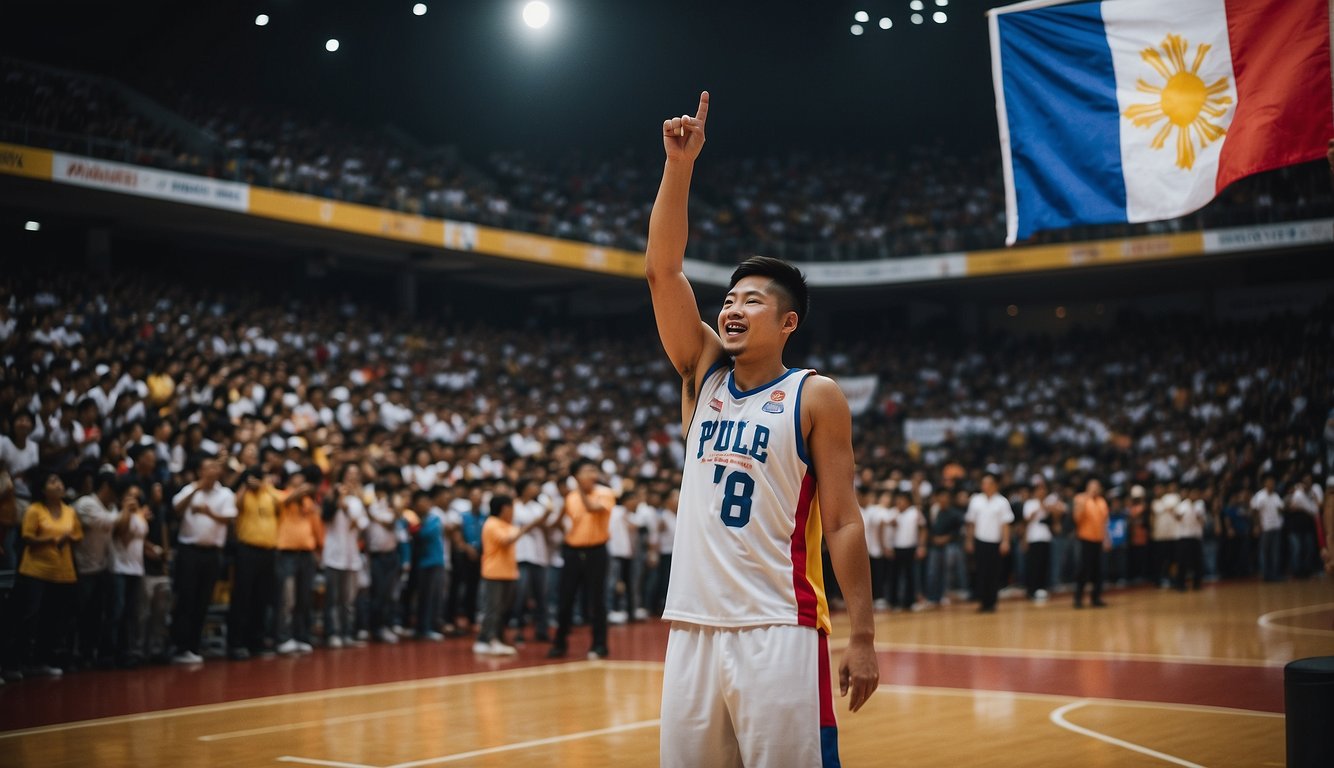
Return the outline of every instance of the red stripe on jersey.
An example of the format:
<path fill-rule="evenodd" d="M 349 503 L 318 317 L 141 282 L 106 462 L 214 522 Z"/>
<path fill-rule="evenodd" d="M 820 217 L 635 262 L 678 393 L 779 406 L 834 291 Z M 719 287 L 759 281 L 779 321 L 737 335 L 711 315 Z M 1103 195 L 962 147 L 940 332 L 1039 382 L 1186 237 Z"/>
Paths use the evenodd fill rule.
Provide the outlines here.
<path fill-rule="evenodd" d="M 819 640 L 819 693 L 820 727 L 829 727 L 836 726 L 837 722 L 833 703 L 829 654 L 827 633 L 818 630 Z"/>
<path fill-rule="evenodd" d="M 815 591 L 807 576 L 807 544 L 806 529 L 815 492 L 816 484 L 813 475 L 808 471 L 803 476 L 799 497 L 795 514 L 795 526 L 791 538 L 791 558 L 793 566 L 793 584 L 797 607 L 797 616 L 799 626 L 817 627 L 817 600 Z M 817 552 L 812 555 L 818 559 L 821 553 Z"/>

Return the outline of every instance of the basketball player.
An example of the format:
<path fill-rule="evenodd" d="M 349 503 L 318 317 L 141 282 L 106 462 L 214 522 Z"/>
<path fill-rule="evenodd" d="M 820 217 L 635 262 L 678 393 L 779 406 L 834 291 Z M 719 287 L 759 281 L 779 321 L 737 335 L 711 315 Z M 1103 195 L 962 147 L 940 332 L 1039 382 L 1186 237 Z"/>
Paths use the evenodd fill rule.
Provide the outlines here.
<path fill-rule="evenodd" d="M 851 636 L 839 669 L 840 689 L 855 713 L 878 686 L 868 556 L 860 511 L 854 493 L 850 410 L 845 398 L 833 380 L 782 364 L 784 345 L 807 315 L 807 287 L 799 271 L 778 259 L 750 258 L 737 267 L 714 326 L 702 323 L 692 288 L 682 270 L 688 227 L 687 204 L 693 165 L 703 146 L 709 99 L 702 92 L 697 113 L 663 122 L 666 167 L 651 218 L 646 268 L 660 339 L 683 381 L 682 422 L 686 455 L 665 619 L 672 621 L 666 657 L 661 733 L 662 766 L 835 766 L 839 764 L 828 660 L 829 617 L 821 575 L 821 539 L 826 540 L 851 619 Z"/>

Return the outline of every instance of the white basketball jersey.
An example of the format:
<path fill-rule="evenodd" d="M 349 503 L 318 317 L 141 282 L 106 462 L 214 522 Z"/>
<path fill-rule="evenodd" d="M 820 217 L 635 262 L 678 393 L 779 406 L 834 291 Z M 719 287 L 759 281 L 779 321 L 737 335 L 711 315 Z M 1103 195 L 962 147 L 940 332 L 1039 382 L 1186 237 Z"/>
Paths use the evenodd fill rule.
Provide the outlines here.
<path fill-rule="evenodd" d="M 744 392 L 736 388 L 730 367 L 720 365 L 709 371 L 702 382 L 688 434 L 672 564 L 664 619 L 724 627 L 784 624 L 831 629 L 823 585 L 821 552 L 822 530 L 816 495 L 816 483 L 801 431 L 801 390 L 811 370 L 792 369 L 769 384 Z"/>

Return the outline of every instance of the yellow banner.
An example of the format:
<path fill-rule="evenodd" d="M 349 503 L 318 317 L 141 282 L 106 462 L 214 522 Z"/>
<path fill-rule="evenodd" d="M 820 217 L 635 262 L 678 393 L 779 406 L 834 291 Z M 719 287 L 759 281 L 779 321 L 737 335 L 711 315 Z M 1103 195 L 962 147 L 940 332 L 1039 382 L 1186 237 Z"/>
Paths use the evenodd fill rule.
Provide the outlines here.
<path fill-rule="evenodd" d="M 0 173 L 11 175 L 48 180 L 52 180 L 53 152 L 30 148 L 22 146 L 0 143 Z"/>
<path fill-rule="evenodd" d="M 1164 234 L 1121 239 L 1032 246 L 972 252 L 966 255 L 966 276 L 973 277 L 1081 267 L 1102 266 L 1140 261 L 1149 261 L 1205 255 L 1203 232 Z"/>
<path fill-rule="evenodd" d="M 444 222 L 415 215 L 405 214 L 358 204 L 347 203 L 255 187 L 250 187 L 249 212 L 254 215 L 295 223 L 332 229 L 369 236 L 386 238 L 437 247 L 443 242 Z"/>
<path fill-rule="evenodd" d="M 494 228 L 477 226 L 474 244 L 471 250 L 480 253 L 533 262 L 629 277 L 642 278 L 644 274 L 644 259 L 641 253 L 597 246 L 585 243 Z"/>

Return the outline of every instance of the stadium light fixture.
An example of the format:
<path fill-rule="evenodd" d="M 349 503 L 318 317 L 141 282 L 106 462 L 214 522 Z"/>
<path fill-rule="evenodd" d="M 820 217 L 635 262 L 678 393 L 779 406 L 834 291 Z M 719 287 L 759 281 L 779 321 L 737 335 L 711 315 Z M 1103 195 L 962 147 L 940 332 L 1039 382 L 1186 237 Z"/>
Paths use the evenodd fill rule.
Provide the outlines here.
<path fill-rule="evenodd" d="M 865 23 L 869 21 L 869 14 L 865 11 L 857 11 L 854 15 L 854 20 L 859 23 Z"/>
<path fill-rule="evenodd" d="M 332 38 L 326 41 L 325 46 L 326 51 L 331 52 L 335 52 L 339 49 L 340 45 L 339 40 Z"/>
<path fill-rule="evenodd" d="M 422 16 L 426 14 L 428 10 L 426 4 L 422 3 L 416 3 L 413 7 L 412 11 L 415 16 Z"/>
<path fill-rule="evenodd" d="M 935 4 L 939 7 L 945 7 L 949 5 L 949 0 L 935 0 Z"/>
<path fill-rule="evenodd" d="M 887 30 L 892 28 L 893 24 L 892 20 L 888 17 L 882 17 L 879 21 L 879 27 L 883 30 Z"/>
<path fill-rule="evenodd" d="M 261 13 L 256 16 L 255 21 L 255 26 L 267 26 L 271 18 L 266 14 Z"/>
<path fill-rule="evenodd" d="M 921 25 L 924 20 L 922 14 L 918 13 L 913 13 L 910 18 L 910 19 L 914 25 Z"/>
<path fill-rule="evenodd" d="M 911 10 L 916 11 L 920 11 L 924 10 L 924 4 L 923 0 L 913 0 L 910 4 Z"/>
<path fill-rule="evenodd" d="M 1067 315 L 1067 309 L 1063 306 L 1058 306 L 1055 310 L 1055 316 L 1059 319 L 1065 319 Z"/>
<path fill-rule="evenodd" d="M 938 11 L 933 14 L 933 19 L 936 23 L 940 24 L 944 24 L 948 19 L 947 14 L 942 11 Z"/>
<path fill-rule="evenodd" d="M 539 0 L 533 0 L 524 6 L 522 12 L 522 17 L 525 24 L 532 29 L 539 29 L 547 25 L 550 19 L 551 13 L 550 6 L 546 3 Z"/>
<path fill-rule="evenodd" d="M 40 222 L 33 220 L 27 220 L 24 226 L 25 231 L 34 232 L 40 231 L 41 227 Z"/>
<path fill-rule="evenodd" d="M 852 24 L 850 30 L 851 34 L 855 36 L 859 36 L 863 34 L 864 30 L 863 26 L 860 24 Z"/>
<path fill-rule="evenodd" d="M 1019 313 L 1019 309 L 1017 305 L 1012 304 L 1008 306 L 1006 311 L 1008 316 L 1012 318 L 1017 317 Z"/>

